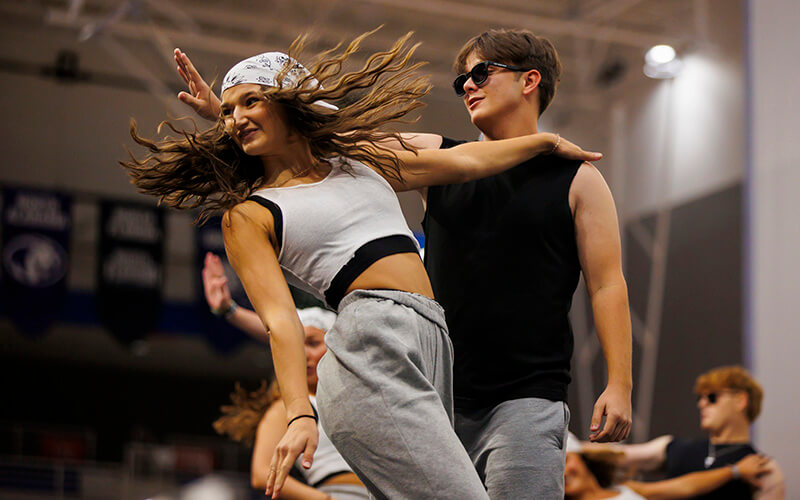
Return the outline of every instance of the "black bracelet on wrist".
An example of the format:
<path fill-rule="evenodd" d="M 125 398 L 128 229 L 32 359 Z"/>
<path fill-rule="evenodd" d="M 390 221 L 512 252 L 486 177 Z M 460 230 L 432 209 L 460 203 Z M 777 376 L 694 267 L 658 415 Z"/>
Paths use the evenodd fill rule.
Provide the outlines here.
<path fill-rule="evenodd" d="M 211 308 L 210 310 L 212 314 L 218 317 L 223 317 L 228 320 L 235 311 L 238 307 L 238 305 L 232 298 L 227 307 L 223 308 Z"/>
<path fill-rule="evenodd" d="M 314 420 L 316 422 L 318 422 L 318 418 L 316 415 L 310 414 L 302 414 L 304 415 L 300 415 L 293 418 L 288 422 L 287 427 L 289 426 L 295 421 L 302 418 L 310 418 Z"/>

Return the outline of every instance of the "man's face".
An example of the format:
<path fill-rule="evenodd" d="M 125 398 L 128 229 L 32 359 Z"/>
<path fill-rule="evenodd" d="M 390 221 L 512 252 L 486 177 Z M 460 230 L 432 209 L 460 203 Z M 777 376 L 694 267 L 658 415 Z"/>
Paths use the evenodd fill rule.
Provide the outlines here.
<path fill-rule="evenodd" d="M 496 123 L 522 103 L 523 97 L 524 78 L 522 72 L 516 72 L 493 66 L 489 66 L 489 75 L 486 81 L 478 87 L 470 77 L 464 85 L 465 94 L 462 98 L 473 124 L 483 131 L 491 130 Z M 467 57 L 465 71 L 471 70 L 474 65 L 486 59 L 474 52 Z"/>
<path fill-rule="evenodd" d="M 724 429 L 736 419 L 742 417 L 746 409 L 746 394 L 741 391 L 736 391 L 729 389 L 719 389 L 703 392 L 698 397 L 697 406 L 700 411 L 700 426 L 704 431 L 713 433 L 718 432 Z"/>

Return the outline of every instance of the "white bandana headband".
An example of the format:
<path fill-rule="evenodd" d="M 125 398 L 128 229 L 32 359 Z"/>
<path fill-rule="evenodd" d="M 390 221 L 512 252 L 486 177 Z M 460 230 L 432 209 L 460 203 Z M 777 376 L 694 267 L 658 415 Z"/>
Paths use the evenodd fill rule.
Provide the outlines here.
<path fill-rule="evenodd" d="M 222 84 L 221 93 L 234 86 L 242 84 L 257 84 L 275 87 L 281 87 L 296 88 L 303 79 L 310 75 L 309 71 L 296 60 L 281 52 L 267 52 L 242 60 L 231 68 L 224 77 Z M 314 104 L 333 110 L 338 110 L 337 107 L 324 101 L 318 100 Z M 277 75 L 288 65 L 292 66 L 285 74 L 281 85 L 277 81 Z M 319 85 L 318 81 L 312 77 L 305 82 L 311 86 Z"/>
<path fill-rule="evenodd" d="M 583 450 L 583 446 L 581 442 L 577 436 L 571 432 L 568 431 L 566 450 L 566 452 L 571 453 L 581 453 Z"/>
<path fill-rule="evenodd" d="M 333 325 L 337 317 L 335 313 L 319 307 L 308 307 L 310 308 L 299 309 L 297 312 L 302 325 L 314 327 L 327 332 Z"/>

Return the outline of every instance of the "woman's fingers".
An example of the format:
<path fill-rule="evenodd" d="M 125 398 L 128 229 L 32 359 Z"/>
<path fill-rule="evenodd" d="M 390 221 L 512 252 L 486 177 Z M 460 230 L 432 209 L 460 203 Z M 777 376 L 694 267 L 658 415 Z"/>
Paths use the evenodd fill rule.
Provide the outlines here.
<path fill-rule="evenodd" d="M 602 158 L 602 153 L 596 152 L 585 151 L 579 146 L 563 138 L 558 141 L 558 145 L 553 153 L 563 158 L 587 161 L 596 161 Z"/>
<path fill-rule="evenodd" d="M 269 472 L 266 485 L 265 493 L 267 496 L 271 495 L 274 488 L 276 478 L 277 464 L 277 449 L 272 458 L 269 468 Z"/>

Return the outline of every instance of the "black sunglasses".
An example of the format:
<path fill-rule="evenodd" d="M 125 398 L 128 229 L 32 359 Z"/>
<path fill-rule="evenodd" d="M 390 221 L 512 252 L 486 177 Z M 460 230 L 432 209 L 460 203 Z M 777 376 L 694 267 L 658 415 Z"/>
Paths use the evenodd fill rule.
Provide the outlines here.
<path fill-rule="evenodd" d="M 697 395 L 697 399 L 698 403 L 701 399 L 705 398 L 709 404 L 714 405 L 717 401 L 719 396 L 717 392 L 709 392 L 709 393 Z"/>
<path fill-rule="evenodd" d="M 453 82 L 453 87 L 457 96 L 461 97 L 466 94 L 464 86 L 469 78 L 473 79 L 474 84 L 480 86 L 486 81 L 489 76 L 489 66 L 494 66 L 514 71 L 527 71 L 526 69 L 518 67 L 490 61 L 483 61 L 474 65 L 470 71 L 466 73 L 458 75 Z"/>
<path fill-rule="evenodd" d="M 722 390 L 714 391 L 704 394 L 699 394 L 696 398 L 698 402 L 702 399 L 705 398 L 709 404 L 713 405 L 717 402 L 721 393 L 725 392 L 734 393 L 739 391 L 728 389 L 724 389 Z"/>

